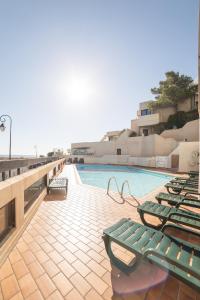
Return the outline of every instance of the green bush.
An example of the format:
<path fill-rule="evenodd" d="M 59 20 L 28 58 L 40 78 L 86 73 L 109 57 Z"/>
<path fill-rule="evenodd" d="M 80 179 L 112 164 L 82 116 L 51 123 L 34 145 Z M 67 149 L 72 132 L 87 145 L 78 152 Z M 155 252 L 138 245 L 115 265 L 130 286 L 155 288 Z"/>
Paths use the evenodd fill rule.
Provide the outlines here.
<path fill-rule="evenodd" d="M 186 123 L 199 118 L 199 115 L 197 110 L 195 110 L 188 112 L 180 111 L 174 114 L 169 116 L 168 121 L 166 125 L 167 130 L 168 129 L 171 129 L 175 127 L 176 128 L 182 128 Z"/>

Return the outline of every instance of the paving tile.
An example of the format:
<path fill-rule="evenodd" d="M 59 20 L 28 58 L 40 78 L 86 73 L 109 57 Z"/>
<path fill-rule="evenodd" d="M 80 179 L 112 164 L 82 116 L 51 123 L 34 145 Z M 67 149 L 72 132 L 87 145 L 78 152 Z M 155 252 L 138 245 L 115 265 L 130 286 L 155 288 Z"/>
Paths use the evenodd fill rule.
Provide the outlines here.
<path fill-rule="evenodd" d="M 40 263 L 44 263 L 45 261 L 49 260 L 49 256 L 42 250 L 35 252 L 35 255 Z"/>
<path fill-rule="evenodd" d="M 55 284 L 59 290 L 62 295 L 64 296 L 68 294 L 69 292 L 73 287 L 71 283 L 64 274 L 60 273 L 57 274 L 57 275 L 52 278 Z"/>
<path fill-rule="evenodd" d="M 40 235 L 38 235 L 34 237 L 34 239 L 37 243 L 41 244 L 41 243 L 45 242 L 45 239 Z"/>
<path fill-rule="evenodd" d="M 13 275 L 13 271 L 9 260 L 8 258 L 3 264 L 0 269 L 0 280 L 2 280 L 7 277 L 11 275 L 12 273 Z"/>
<path fill-rule="evenodd" d="M 57 266 L 53 261 L 49 260 L 45 262 L 42 264 L 42 265 L 47 273 L 48 273 L 49 276 L 52 277 L 56 275 L 56 274 L 60 272 L 59 268 Z"/>
<path fill-rule="evenodd" d="M 85 297 L 86 300 L 102 300 L 102 297 L 93 289 L 91 289 L 87 295 Z"/>
<path fill-rule="evenodd" d="M 105 274 L 106 270 L 107 269 L 104 269 L 100 264 L 99 265 L 96 261 L 92 260 L 88 262 L 87 266 L 99 276 L 101 277 Z"/>
<path fill-rule="evenodd" d="M 87 265 L 83 263 L 79 260 L 77 260 L 72 264 L 75 269 L 84 277 L 90 273 L 91 271 L 87 266 Z"/>
<path fill-rule="evenodd" d="M 77 251 L 78 250 L 78 246 L 77 248 L 73 243 L 69 242 L 68 242 L 65 244 L 66 248 L 67 249 L 73 253 Z"/>
<path fill-rule="evenodd" d="M 36 290 L 37 290 L 37 287 L 35 282 L 33 278 L 29 272 L 28 274 L 27 274 L 19 279 L 18 282 L 22 293 L 25 298 L 29 296 L 31 294 Z"/>
<path fill-rule="evenodd" d="M 14 248 L 14 251 L 13 249 L 9 256 L 9 259 L 11 264 L 16 262 L 20 260 L 21 258 L 22 260 L 22 258 L 18 250 L 16 249 L 18 248 Z"/>
<path fill-rule="evenodd" d="M 46 241 L 50 243 L 51 244 L 55 243 L 56 241 L 56 240 L 53 236 L 49 235 L 45 237 Z"/>
<path fill-rule="evenodd" d="M 48 253 L 48 256 L 57 264 L 63 260 L 64 258 L 55 250 L 53 251 Z"/>
<path fill-rule="evenodd" d="M 57 290 L 51 294 L 47 299 L 48 300 L 63 300 L 64 299 L 60 292 Z"/>
<path fill-rule="evenodd" d="M 17 281 L 15 275 L 10 275 L 12 276 L 7 277 L 1 281 L 1 286 L 2 292 L 4 299 L 5 300 L 9 299 L 19 292 L 20 292 L 19 286 Z"/>
<path fill-rule="evenodd" d="M 18 261 L 12 265 L 12 267 L 16 276 L 17 280 L 18 279 L 22 277 L 28 273 L 29 271 L 26 265 L 23 260 L 20 260 Z"/>
<path fill-rule="evenodd" d="M 90 284 L 80 275 L 77 273 L 73 275 L 70 279 L 70 280 L 72 283 L 80 293 L 82 296 L 86 295 L 91 288 Z"/>
<path fill-rule="evenodd" d="M 81 295 L 76 289 L 72 289 L 67 295 L 66 297 L 65 295 L 65 300 L 84 300 L 83 296 L 81 296 Z M 91 300 L 93 300 L 92 298 Z"/>
<path fill-rule="evenodd" d="M 44 297 L 46 298 L 56 290 L 56 286 L 55 285 L 48 275 L 47 274 L 43 274 L 42 276 L 36 279 L 37 285 L 38 285 L 41 292 Z"/>
<path fill-rule="evenodd" d="M 79 242 L 75 245 L 81 250 L 85 252 L 89 251 L 90 249 L 90 247 L 82 242 L 82 241 Z"/>
<path fill-rule="evenodd" d="M 20 241 L 17 245 L 17 247 L 20 253 L 24 252 L 28 250 L 28 248 L 27 244 L 23 241 L 21 243 Z"/>
<path fill-rule="evenodd" d="M 32 251 L 29 250 L 22 253 L 22 255 L 24 260 L 27 265 L 31 263 L 35 260 L 36 260 L 36 258 L 34 254 L 33 255 Z"/>
<path fill-rule="evenodd" d="M 44 269 L 39 262 L 35 260 L 36 261 L 34 261 L 30 264 L 28 266 L 29 269 L 33 277 L 33 278 L 37 278 L 41 276 L 45 271 Z"/>
<path fill-rule="evenodd" d="M 0 288 L 0 299 L 3 300 L 3 293 L 2 295 L 1 286 Z"/>
<path fill-rule="evenodd" d="M 59 241 L 62 245 L 63 243 L 63 245 L 67 243 L 69 241 L 67 239 L 60 235 L 59 234 L 56 238 L 58 242 Z"/>
<path fill-rule="evenodd" d="M 111 271 L 111 265 L 108 259 L 104 259 L 100 264 L 106 269 L 109 271 Z"/>
<path fill-rule="evenodd" d="M 106 283 L 107 284 L 111 287 L 112 286 L 111 277 L 111 273 L 109 272 L 107 272 L 100 278 L 103 279 Z"/>
<path fill-rule="evenodd" d="M 63 274 L 64 273 L 65 276 L 69 278 L 70 277 L 75 273 L 75 269 L 66 261 L 64 260 L 58 264 L 58 266 L 61 270 Z"/>
<path fill-rule="evenodd" d="M 47 254 L 52 251 L 54 250 L 52 246 L 47 242 L 43 242 L 45 243 L 40 244 L 40 246 Z"/>
<path fill-rule="evenodd" d="M 24 240 L 27 244 L 33 241 L 33 237 L 27 232 L 26 231 L 23 235 L 23 238 Z"/>
<path fill-rule="evenodd" d="M 108 287 L 108 285 L 99 277 L 95 274 L 94 273 L 90 273 L 90 274 L 86 276 L 86 279 L 100 295 L 102 295 Z"/>
<path fill-rule="evenodd" d="M 78 259 L 80 259 L 83 263 L 87 264 L 91 259 L 90 257 L 81 250 L 79 250 L 75 252 L 74 255 L 76 255 Z"/>
<path fill-rule="evenodd" d="M 61 254 L 65 259 L 66 260 L 70 263 L 73 263 L 77 258 L 74 254 L 69 251 L 70 250 L 64 249 L 66 250 L 61 253 Z"/>
<path fill-rule="evenodd" d="M 29 248 L 29 250 L 30 250 L 34 253 L 39 251 L 40 249 L 41 251 L 41 248 L 37 242 L 33 241 L 32 243 L 28 244 Z"/>
<path fill-rule="evenodd" d="M 36 291 L 31 294 L 31 295 L 26 298 L 26 300 L 43 300 L 44 299 L 42 295 L 39 290 L 36 290 Z"/>
<path fill-rule="evenodd" d="M 21 292 L 20 292 L 16 294 L 11 298 L 9 299 L 11 300 L 24 300 L 23 295 L 22 296 Z"/>
<path fill-rule="evenodd" d="M 92 249 L 88 251 L 87 254 L 91 257 L 97 262 L 100 263 L 104 258 L 97 252 Z"/>
<path fill-rule="evenodd" d="M 111 297 L 113 296 L 113 291 L 111 287 L 109 287 L 104 293 L 102 296 L 103 296 L 103 299 L 108 300 L 112 299 L 115 300 Z M 155 298 L 154 300 L 156 300 Z"/>
<path fill-rule="evenodd" d="M 65 248 L 61 243 L 57 241 L 58 242 L 56 242 L 53 244 L 51 245 L 59 252 L 61 252 L 65 250 Z"/>

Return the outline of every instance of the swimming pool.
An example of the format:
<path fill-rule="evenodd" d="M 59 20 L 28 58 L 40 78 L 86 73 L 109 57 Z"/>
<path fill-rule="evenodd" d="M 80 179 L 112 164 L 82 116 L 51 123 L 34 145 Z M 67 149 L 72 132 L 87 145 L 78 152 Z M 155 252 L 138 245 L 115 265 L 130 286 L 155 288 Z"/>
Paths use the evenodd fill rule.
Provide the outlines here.
<path fill-rule="evenodd" d="M 76 165 L 76 167 L 80 176 L 82 183 L 90 185 L 99 187 L 107 190 L 107 186 L 109 178 L 114 176 L 116 179 L 120 189 L 121 189 L 122 183 L 126 180 L 128 180 L 132 194 L 136 196 L 141 197 L 152 191 L 158 187 L 165 184 L 174 177 L 172 176 L 137 168 L 130 166 L 103 165 L 94 165 L 96 164 L 89 165 L 86 164 L 82 165 Z M 117 191 L 116 186 L 112 180 L 110 187 L 110 190 Z M 125 192 L 128 191 L 126 187 Z"/>

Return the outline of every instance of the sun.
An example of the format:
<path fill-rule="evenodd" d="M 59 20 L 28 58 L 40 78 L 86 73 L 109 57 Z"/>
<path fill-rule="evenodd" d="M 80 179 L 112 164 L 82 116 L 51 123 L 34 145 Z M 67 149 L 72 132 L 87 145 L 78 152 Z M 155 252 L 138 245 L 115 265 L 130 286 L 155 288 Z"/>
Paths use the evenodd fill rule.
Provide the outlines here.
<path fill-rule="evenodd" d="M 91 89 L 91 88 L 87 79 L 82 77 L 74 77 L 70 79 L 67 85 L 67 92 L 69 97 L 74 99 L 78 99 L 84 97 L 82 98 L 86 98 L 90 95 Z"/>
<path fill-rule="evenodd" d="M 83 74 L 70 74 L 62 82 L 61 87 L 61 92 L 64 97 L 68 102 L 76 104 L 81 104 L 81 103 L 85 104 L 85 103 L 89 102 L 94 94 L 94 85 L 91 79 L 87 76 Z"/>

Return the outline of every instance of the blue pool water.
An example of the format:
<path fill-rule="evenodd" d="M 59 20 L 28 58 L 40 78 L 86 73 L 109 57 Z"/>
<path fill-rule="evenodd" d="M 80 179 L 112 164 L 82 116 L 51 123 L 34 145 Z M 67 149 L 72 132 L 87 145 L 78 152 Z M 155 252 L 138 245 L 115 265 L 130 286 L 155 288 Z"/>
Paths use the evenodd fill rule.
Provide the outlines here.
<path fill-rule="evenodd" d="M 152 191 L 158 187 L 165 184 L 174 177 L 172 176 L 154 172 L 129 166 L 100 165 L 89 165 L 86 164 L 82 165 L 76 165 L 79 174 L 81 179 L 82 183 L 87 184 L 105 189 L 107 189 L 107 186 L 109 178 L 115 176 L 118 183 L 120 189 L 121 189 L 122 183 L 126 180 L 128 180 L 131 189 L 131 193 L 136 196 L 141 197 Z M 110 186 L 110 190 L 117 191 L 116 184 L 115 186 L 114 181 L 112 181 Z M 127 191 L 125 188 L 125 193 Z"/>

